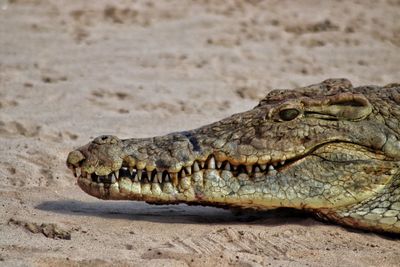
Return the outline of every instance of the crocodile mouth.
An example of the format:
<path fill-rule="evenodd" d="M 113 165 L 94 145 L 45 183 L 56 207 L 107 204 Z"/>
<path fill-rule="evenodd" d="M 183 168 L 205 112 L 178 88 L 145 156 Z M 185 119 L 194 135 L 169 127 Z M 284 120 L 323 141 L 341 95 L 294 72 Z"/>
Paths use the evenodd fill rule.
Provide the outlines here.
<path fill-rule="evenodd" d="M 199 175 L 204 176 L 205 172 L 214 172 L 221 176 L 223 172 L 229 172 L 232 177 L 254 180 L 263 177 L 270 176 L 274 176 L 307 155 L 304 155 L 300 157 L 261 164 L 257 163 L 250 165 L 241 164 L 236 166 L 227 160 L 223 161 L 217 161 L 214 155 L 211 155 L 204 161 L 195 160 L 190 166 L 182 167 L 178 172 L 172 172 L 165 170 L 147 170 L 146 168 L 140 169 L 136 166 L 129 166 L 128 162 L 124 161 L 120 169 L 105 175 L 97 175 L 95 172 L 91 173 L 84 172 L 82 168 L 74 166 L 69 166 L 73 171 L 74 175 L 78 178 L 78 183 L 83 190 L 97 197 L 104 198 L 109 198 L 113 193 L 109 191 L 116 190 L 121 194 L 131 194 L 141 195 L 146 194 L 155 196 L 161 194 L 180 193 L 190 187 L 194 187 L 197 181 L 195 181 Z M 118 192 L 114 192 L 117 199 Z"/>
<path fill-rule="evenodd" d="M 216 162 L 214 156 L 210 156 L 209 159 L 204 162 L 195 161 L 191 166 L 184 167 L 178 172 L 158 171 L 155 169 L 152 171 L 147 171 L 143 169 L 138 169 L 134 167 L 127 167 L 124 161 L 122 168 L 107 175 L 98 175 L 95 173 L 86 173 L 75 166 L 73 171 L 76 177 L 81 178 L 89 179 L 93 182 L 102 183 L 114 183 L 118 181 L 120 177 L 126 177 L 136 182 L 148 183 L 155 182 L 161 183 L 166 182 L 172 182 L 174 185 L 178 183 L 180 179 L 190 176 L 196 172 L 207 170 L 227 171 L 231 172 L 234 176 L 238 176 L 241 174 L 247 175 L 251 178 L 257 174 L 274 175 L 281 170 L 297 160 L 299 159 L 277 161 L 270 164 L 258 164 L 258 163 L 251 165 L 232 165 L 229 161 L 221 162 Z"/>
<path fill-rule="evenodd" d="M 120 168 L 105 175 L 99 175 L 94 172 L 86 173 L 80 165 L 69 165 L 78 179 L 78 185 L 86 192 L 96 197 L 106 199 L 123 199 L 155 201 L 161 200 L 172 203 L 181 201 L 181 197 L 189 192 L 194 199 L 212 185 L 216 176 L 230 184 L 234 180 L 241 182 L 245 180 L 253 184 L 266 180 L 273 181 L 277 177 L 291 171 L 294 167 L 303 162 L 310 156 L 314 156 L 326 162 L 331 161 L 339 164 L 356 163 L 360 164 L 364 161 L 374 157 L 372 151 L 366 147 L 344 141 L 332 141 L 317 145 L 301 154 L 290 158 L 284 155 L 285 160 L 270 161 L 266 163 L 242 164 L 234 164 L 228 160 L 220 161 L 216 160 L 216 155 L 212 154 L 205 160 L 195 160 L 191 165 L 185 166 L 175 171 L 159 169 L 153 166 L 146 166 L 142 163 L 133 165 L 129 157 L 123 161 Z"/>

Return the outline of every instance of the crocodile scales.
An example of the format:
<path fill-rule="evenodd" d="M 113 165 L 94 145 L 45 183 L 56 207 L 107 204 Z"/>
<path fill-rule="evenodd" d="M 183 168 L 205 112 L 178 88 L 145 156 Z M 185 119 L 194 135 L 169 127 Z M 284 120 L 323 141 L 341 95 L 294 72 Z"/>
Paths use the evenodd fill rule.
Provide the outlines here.
<path fill-rule="evenodd" d="M 100 199 L 139 200 L 157 204 L 183 203 L 247 209 L 268 210 L 284 207 L 305 210 L 325 219 L 356 228 L 381 232 L 400 233 L 400 84 L 391 84 L 384 86 L 366 86 L 354 87 L 347 79 L 330 79 L 317 84 L 291 90 L 273 90 L 251 110 L 233 115 L 220 121 L 189 131 L 178 132 L 150 138 L 135 138 L 122 140 L 114 136 L 99 136 L 88 144 L 69 153 L 67 164 L 78 178 L 78 185 L 87 193 Z"/>

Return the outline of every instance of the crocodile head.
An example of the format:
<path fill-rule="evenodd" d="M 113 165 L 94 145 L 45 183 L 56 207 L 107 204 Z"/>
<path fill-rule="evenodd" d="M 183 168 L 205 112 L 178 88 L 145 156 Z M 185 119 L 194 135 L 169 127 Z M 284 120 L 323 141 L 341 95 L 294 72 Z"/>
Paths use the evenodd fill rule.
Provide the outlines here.
<path fill-rule="evenodd" d="M 399 169 L 400 151 L 399 133 L 400 97 L 400 85 L 389 85 L 384 87 L 368 86 L 353 88 L 350 82 L 344 79 L 331 79 L 318 84 L 292 90 L 275 90 L 269 93 L 255 108 L 194 130 L 179 132 L 151 138 L 121 140 L 114 136 L 102 136 L 69 154 L 67 164 L 77 174 L 79 186 L 90 195 L 104 199 L 119 199 L 142 200 L 157 204 L 181 203 L 263 209 L 286 207 L 306 209 L 333 209 L 361 202 L 387 187 Z"/>

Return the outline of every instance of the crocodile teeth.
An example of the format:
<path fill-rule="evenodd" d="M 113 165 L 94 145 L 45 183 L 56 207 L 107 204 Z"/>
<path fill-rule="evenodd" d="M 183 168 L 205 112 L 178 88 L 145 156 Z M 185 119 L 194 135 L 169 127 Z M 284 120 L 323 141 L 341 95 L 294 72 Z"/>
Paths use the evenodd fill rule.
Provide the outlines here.
<path fill-rule="evenodd" d="M 112 174 L 114 174 L 116 179 L 119 179 L 119 170 L 117 170 Z"/>
<path fill-rule="evenodd" d="M 138 177 L 135 173 L 133 174 L 131 179 L 136 182 L 140 182 L 139 181 Z"/>
<path fill-rule="evenodd" d="M 200 162 L 200 166 L 203 170 L 205 166 L 205 162 L 203 161 Z"/>
<path fill-rule="evenodd" d="M 118 177 L 117 178 L 115 173 L 112 173 L 110 179 L 111 177 L 111 182 L 112 184 L 116 182 Z"/>
<path fill-rule="evenodd" d="M 195 161 L 193 165 L 193 171 L 196 172 L 200 171 L 200 168 L 197 162 Z"/>
<path fill-rule="evenodd" d="M 217 162 L 217 168 L 220 169 L 222 165 L 222 162 L 218 161 Z"/>
<path fill-rule="evenodd" d="M 142 178 L 142 170 L 139 170 L 138 168 L 137 172 L 137 176 L 139 180 L 140 182 Z"/>
<path fill-rule="evenodd" d="M 252 165 L 246 165 L 246 170 L 248 174 L 249 172 L 249 175 L 252 171 Z"/>
<path fill-rule="evenodd" d="M 73 171 L 74 177 L 77 177 L 77 173 L 76 168 L 73 167 L 72 169 Z"/>
<path fill-rule="evenodd" d="M 76 168 L 76 176 L 79 177 L 81 176 L 81 170 L 78 166 L 78 168 Z"/>
<path fill-rule="evenodd" d="M 224 169 L 228 171 L 231 171 L 231 166 L 229 162 L 227 162 Z"/>
<path fill-rule="evenodd" d="M 255 167 L 255 172 L 258 173 L 260 172 L 260 168 L 258 167 L 259 166 Z"/>
<path fill-rule="evenodd" d="M 274 166 L 273 165 L 269 165 L 268 169 L 271 171 L 275 170 Z"/>
<path fill-rule="evenodd" d="M 213 156 L 212 156 L 209 161 L 208 164 L 208 168 L 211 169 L 215 169 L 216 167 L 215 160 Z"/>
<path fill-rule="evenodd" d="M 182 169 L 181 172 L 181 176 L 182 178 L 186 177 L 186 174 L 184 169 Z"/>
<path fill-rule="evenodd" d="M 158 181 L 158 183 L 162 183 L 162 172 L 157 172 L 156 177 Z"/>
<path fill-rule="evenodd" d="M 191 169 L 191 167 L 189 166 L 184 168 L 186 169 L 185 170 L 188 175 L 191 175 L 192 174 Z"/>
<path fill-rule="evenodd" d="M 267 167 L 267 164 L 261 164 L 259 165 L 261 169 L 261 170 L 265 171 Z"/>
<path fill-rule="evenodd" d="M 277 173 L 277 172 L 273 166 L 271 164 L 269 167 L 268 173 L 274 175 Z"/>
<path fill-rule="evenodd" d="M 129 167 L 129 171 L 131 175 L 133 175 L 134 169 L 133 167 Z"/>
<path fill-rule="evenodd" d="M 152 182 L 152 172 L 151 171 L 147 171 L 147 176 L 149 181 Z"/>
<path fill-rule="evenodd" d="M 279 163 L 282 165 L 286 164 L 285 163 L 285 160 L 284 160 Z"/>

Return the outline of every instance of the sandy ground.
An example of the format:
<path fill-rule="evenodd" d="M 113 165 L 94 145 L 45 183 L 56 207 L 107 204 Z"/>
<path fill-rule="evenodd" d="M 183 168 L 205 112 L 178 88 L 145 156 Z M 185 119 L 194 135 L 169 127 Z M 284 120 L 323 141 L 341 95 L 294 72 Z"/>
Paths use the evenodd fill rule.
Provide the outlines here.
<path fill-rule="evenodd" d="M 68 152 L 101 134 L 114 134 L 122 138 L 151 136 L 197 127 L 250 108 L 271 88 L 291 88 L 318 82 L 331 77 L 347 77 L 356 85 L 400 82 L 400 1 L 219 1 L 215 0 L 179 1 L 140 1 L 0 0 L 0 265 L 9 266 L 118 266 L 398 266 L 400 262 L 400 239 L 361 232 L 319 222 L 311 218 L 286 213 L 237 216 L 226 210 L 184 206 L 151 206 L 144 203 L 101 201 L 84 194 L 64 164 Z"/>

